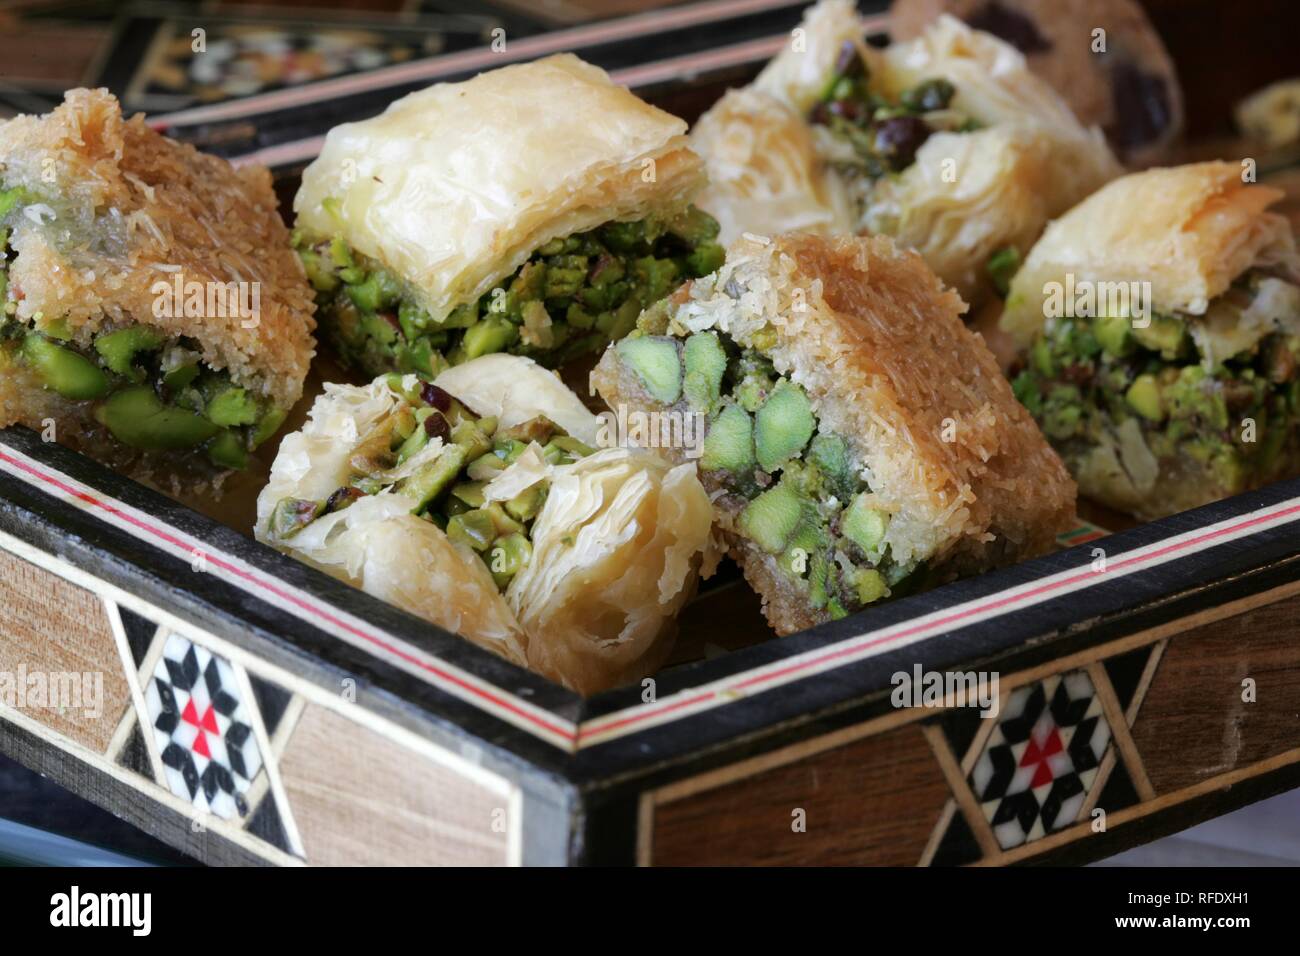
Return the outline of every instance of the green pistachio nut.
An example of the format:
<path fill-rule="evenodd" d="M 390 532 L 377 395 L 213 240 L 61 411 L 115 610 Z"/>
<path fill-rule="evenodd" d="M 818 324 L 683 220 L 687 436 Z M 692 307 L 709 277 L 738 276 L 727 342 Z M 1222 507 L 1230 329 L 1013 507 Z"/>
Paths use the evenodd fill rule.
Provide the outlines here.
<path fill-rule="evenodd" d="M 250 442 L 251 446 L 254 450 L 275 434 L 285 422 L 288 414 L 287 410 L 272 406 L 264 410 L 261 418 L 254 427 Z"/>
<path fill-rule="evenodd" d="M 492 516 L 485 509 L 474 509 L 451 517 L 447 522 L 446 533 L 451 540 L 465 545 L 478 552 L 485 552 L 498 535 Z"/>
<path fill-rule="evenodd" d="M 755 416 L 754 442 L 759 466 L 767 471 L 776 470 L 786 461 L 798 455 L 809 442 L 816 426 L 810 403 L 802 388 L 787 380 L 781 380 Z"/>
<path fill-rule="evenodd" d="M 445 490 L 450 486 L 467 462 L 466 449 L 458 444 L 449 444 L 443 450 L 434 460 L 423 465 L 403 482 L 401 492 L 414 501 L 413 513 L 418 513 L 424 510 Z"/>
<path fill-rule="evenodd" d="M 284 539 L 290 538 L 316 519 L 324 511 L 324 502 L 295 498 L 284 498 L 279 501 L 274 508 L 268 522 L 268 529 L 273 537 Z"/>
<path fill-rule="evenodd" d="M 512 533 L 498 537 L 492 544 L 488 556 L 489 566 L 494 579 L 499 588 L 505 588 L 517 573 L 527 566 L 532 556 L 532 547 L 526 535 L 521 533 Z"/>
<path fill-rule="evenodd" d="M 251 424 L 258 419 L 258 403 L 243 387 L 230 386 L 223 389 L 211 398 L 206 407 L 206 415 L 213 423 L 223 427 L 233 427 Z"/>
<path fill-rule="evenodd" d="M 652 398 L 663 404 L 672 404 L 680 397 L 682 388 L 682 368 L 676 341 L 668 336 L 641 336 L 621 340 L 616 347 L 619 356 L 637 375 Z"/>
<path fill-rule="evenodd" d="M 683 387 L 687 399 L 693 408 L 710 415 L 720 396 L 721 385 L 727 364 L 727 356 L 715 332 L 703 332 L 691 336 L 686 340 L 683 351 L 685 373 Z"/>
<path fill-rule="evenodd" d="M 1130 407 L 1145 419 L 1154 422 L 1161 422 L 1166 414 L 1161 396 L 1160 387 L 1154 375 L 1144 374 L 1138 376 L 1125 393 L 1125 400 Z"/>
<path fill-rule="evenodd" d="M 24 338 L 21 348 L 22 357 L 37 373 L 44 385 L 66 398 L 73 400 L 88 400 L 100 398 L 107 394 L 110 388 L 110 382 L 106 374 L 90 360 L 72 350 L 55 344 L 34 332 Z"/>
<path fill-rule="evenodd" d="M 468 505 L 472 509 L 482 508 L 486 502 L 483 491 L 485 482 L 463 482 L 454 486 L 451 490 L 452 496 Z"/>
<path fill-rule="evenodd" d="M 868 494 L 864 492 L 855 497 L 843 515 L 840 527 L 841 533 L 865 553 L 870 554 L 878 552 L 885 536 L 888 522 L 888 514 L 867 504 Z"/>
<path fill-rule="evenodd" d="M 519 334 L 517 327 L 507 319 L 499 317 L 487 317 L 466 330 L 461 345 L 464 351 L 465 361 L 484 355 L 503 351 L 516 342 Z"/>
<path fill-rule="evenodd" d="M 1179 357 L 1185 349 L 1187 338 L 1187 329 L 1185 323 L 1178 319 L 1170 316 L 1155 315 L 1150 318 L 1149 324 L 1144 327 L 1133 326 L 1132 333 L 1137 341 L 1150 350 L 1160 352 L 1162 357 L 1171 360 Z"/>
<path fill-rule="evenodd" d="M 525 522 L 532 520 L 540 511 L 545 500 L 547 488 L 543 482 L 538 482 L 505 503 L 505 511 L 518 521 Z"/>
<path fill-rule="evenodd" d="M 763 550 L 771 554 L 780 554 L 785 550 L 796 530 L 804 513 L 806 501 L 789 483 L 783 482 L 764 492 L 748 504 L 739 516 L 738 525 L 741 532 Z"/>
<path fill-rule="evenodd" d="M 832 493 L 842 502 L 850 500 L 858 483 L 850 463 L 847 443 L 837 435 L 820 433 L 813 438 L 806 457 L 807 461 L 817 466 L 822 473 Z"/>
<path fill-rule="evenodd" d="M 108 428 L 119 441 L 129 446 L 146 450 L 176 450 L 192 448 L 214 437 L 220 429 L 214 423 L 192 412 L 163 404 L 149 386 L 134 386 L 115 392 L 96 411 L 96 418 Z"/>
<path fill-rule="evenodd" d="M 889 589 L 884 577 L 879 571 L 873 569 L 857 568 L 855 572 L 853 583 L 859 602 L 864 605 L 869 605 L 881 599 L 889 593 Z"/>
<path fill-rule="evenodd" d="M 249 455 L 246 448 L 238 433 L 226 430 L 219 433 L 208 445 L 206 450 L 209 458 L 218 467 L 236 470 L 241 470 L 247 467 Z"/>
<path fill-rule="evenodd" d="M 756 463 L 753 439 L 753 423 L 749 414 L 740 405 L 728 404 L 723 408 L 706 433 L 699 465 L 704 471 L 723 470 L 739 476 L 753 472 Z"/>
<path fill-rule="evenodd" d="M 1118 358 L 1127 357 L 1133 350 L 1133 339 L 1131 333 L 1131 319 L 1125 316 L 1099 318 L 1093 325 L 1094 336 L 1101 347 L 1108 355 Z"/>

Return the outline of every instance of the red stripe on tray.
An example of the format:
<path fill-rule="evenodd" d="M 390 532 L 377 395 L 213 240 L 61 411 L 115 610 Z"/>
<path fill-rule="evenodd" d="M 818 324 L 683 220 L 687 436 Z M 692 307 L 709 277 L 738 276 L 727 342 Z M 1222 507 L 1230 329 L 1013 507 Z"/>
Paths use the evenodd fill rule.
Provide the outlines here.
<path fill-rule="evenodd" d="M 1104 571 L 1086 570 L 1007 597 L 970 605 L 949 615 L 870 640 L 860 641 L 746 678 L 741 676 L 725 681 L 710 691 L 694 694 L 689 698 L 667 702 L 660 708 L 650 707 L 622 718 L 592 721 L 579 727 L 579 746 L 587 738 L 595 736 L 606 737 L 614 730 L 621 730 L 673 711 L 723 698 L 742 690 L 752 689 L 878 647 L 882 647 L 916 635 L 945 628 L 954 623 L 998 609 L 1008 609 L 1089 579 L 1103 579 L 1120 569 L 1130 573 L 1170 555 L 1191 549 L 1198 550 L 1209 541 L 1264 523 L 1300 514 L 1300 503 L 1282 510 L 1256 516 L 1167 546 L 1143 555 L 1109 563 Z"/>
<path fill-rule="evenodd" d="M 701 705 L 721 705 L 740 697 L 743 691 L 793 679 L 798 674 L 918 635 L 945 629 L 951 625 L 992 611 L 1009 610 L 1090 579 L 1097 582 L 1132 573 L 1171 555 L 1201 550 L 1215 540 L 1266 523 L 1300 515 L 1300 503 L 1248 517 L 1137 556 L 1111 561 L 1105 571 L 1082 570 L 1017 593 L 966 605 L 944 616 L 872 638 L 869 633 L 821 653 L 784 665 L 726 678 L 710 689 L 683 691 L 683 696 L 610 714 L 577 726 L 549 721 L 530 711 L 516 696 L 484 689 L 448 670 L 425 661 L 380 636 L 353 625 L 290 590 L 277 586 L 276 579 L 247 569 L 202 551 L 205 561 L 331 625 L 337 627 L 455 687 L 470 700 L 512 715 L 529 729 L 540 730 L 567 743 L 571 751 L 614 737 L 640 723 Z M 192 546 L 161 527 L 157 527 L 26 462 L 0 451 L 0 459 L 42 483 L 51 485 L 67 495 L 99 509 L 176 548 L 193 551 Z"/>
<path fill-rule="evenodd" d="M 336 627 L 342 629 L 412 665 L 420 668 L 459 688 L 462 692 L 485 701 L 571 743 L 576 737 L 576 729 L 551 723 L 512 703 L 510 699 L 476 686 L 453 673 L 419 658 L 377 635 L 367 632 L 302 598 L 271 583 L 274 579 L 263 579 L 252 572 L 201 550 L 205 563 L 214 565 Z M 58 478 L 0 451 L 0 459 L 75 498 L 100 509 L 129 524 L 181 550 L 194 550 L 190 545 L 164 530 L 141 520 L 94 496 L 76 489 Z"/>

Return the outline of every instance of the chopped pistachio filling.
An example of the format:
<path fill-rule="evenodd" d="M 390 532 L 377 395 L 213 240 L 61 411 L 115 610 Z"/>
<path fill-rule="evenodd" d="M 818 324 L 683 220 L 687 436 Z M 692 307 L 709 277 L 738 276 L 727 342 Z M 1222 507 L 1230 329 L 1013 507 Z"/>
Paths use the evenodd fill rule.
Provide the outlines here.
<path fill-rule="evenodd" d="M 528 356 L 551 368 L 595 350 L 631 331 L 641 310 L 674 291 L 684 280 L 709 274 L 723 263 L 723 248 L 715 242 L 719 225 L 703 211 L 691 207 L 671 221 L 610 222 L 591 231 L 549 241 L 497 289 L 438 318 L 421 309 L 395 276 L 349 247 L 341 237 L 326 239 L 295 233 L 294 242 L 318 297 L 324 330 L 342 360 L 372 376 L 396 370 L 433 378 L 443 369 L 486 354 L 503 351 Z"/>
<path fill-rule="evenodd" d="M 1019 250 L 1013 246 L 1008 246 L 999 249 L 992 253 L 986 263 L 986 271 L 990 281 L 999 297 L 1005 299 L 1008 294 L 1011 283 L 1022 262 Z"/>
<path fill-rule="evenodd" d="M 4 317 L 0 321 L 0 369 L 15 365 L 31 369 L 44 387 L 71 401 L 89 403 L 94 417 L 123 445 L 147 451 L 202 451 L 213 464 L 224 469 L 246 468 L 250 452 L 278 430 L 287 412 L 233 383 L 226 372 L 212 369 L 202 362 L 198 344 L 186 337 L 168 338 L 156 329 L 136 324 L 102 328 L 88 345 L 77 344 L 65 320 L 39 317 L 29 324 L 16 318 L 16 302 L 7 281 L 8 230 L 0 230 L 0 299 L 4 305 Z M 16 189 L 0 193 L 0 220 L 15 208 Z"/>
<path fill-rule="evenodd" d="M 847 163 L 849 170 L 874 180 L 889 174 L 901 172 L 913 163 L 919 150 L 933 133 L 941 131 L 965 132 L 979 128 L 974 120 L 950 108 L 956 89 L 947 79 L 939 78 L 927 79 L 900 94 L 896 102 L 870 89 L 870 70 L 853 41 L 845 41 L 819 100 L 812 108 L 808 119 L 814 124 L 827 127 L 835 136 L 852 147 L 853 160 Z"/>
<path fill-rule="evenodd" d="M 439 526 L 449 538 L 470 548 L 482 558 L 502 591 L 532 557 L 532 526 L 546 500 L 549 484 L 541 479 L 508 501 L 488 500 L 483 489 L 536 442 L 548 464 L 566 464 L 594 453 L 591 449 L 542 415 L 507 428 L 498 426 L 496 419 L 479 416 L 438 386 L 425 382 L 408 387 L 415 380 L 395 373 L 389 375 L 389 387 L 406 400 L 396 413 L 382 421 L 352 450 L 349 480 L 323 500 L 283 498 L 272 512 L 268 531 L 277 538 L 288 539 L 324 515 L 345 509 L 363 496 L 394 492 L 411 499 L 412 513 Z M 436 438 L 442 442 L 442 450 L 407 474 L 395 477 L 403 465 Z"/>
<path fill-rule="evenodd" d="M 803 388 L 777 371 L 760 349 L 741 349 L 713 332 L 699 332 L 684 338 L 644 333 L 651 322 L 643 319 L 643 330 L 621 341 L 616 348 L 624 364 L 633 370 L 653 400 L 681 414 L 700 413 L 707 423 L 698 466 L 707 489 L 722 493 L 718 503 L 736 514 L 735 529 L 758 548 L 775 557 L 783 573 L 807 589 L 811 605 L 838 619 L 910 586 L 920 575 L 917 563 L 895 563 L 885 540 L 890 515 L 873 504 L 874 498 L 843 437 L 823 428 Z"/>
<path fill-rule="evenodd" d="M 1109 435 L 1133 431 L 1133 421 L 1152 456 L 1165 465 L 1185 456 L 1209 473 L 1226 493 L 1234 493 L 1278 477 L 1300 464 L 1296 436 L 1300 411 L 1300 288 L 1257 272 L 1248 272 L 1229 290 L 1211 302 L 1205 316 L 1153 313 L 1147 326 L 1138 328 L 1129 316 L 1049 320 L 1012 382 L 1015 392 L 1068 462 L 1078 461 Z"/>

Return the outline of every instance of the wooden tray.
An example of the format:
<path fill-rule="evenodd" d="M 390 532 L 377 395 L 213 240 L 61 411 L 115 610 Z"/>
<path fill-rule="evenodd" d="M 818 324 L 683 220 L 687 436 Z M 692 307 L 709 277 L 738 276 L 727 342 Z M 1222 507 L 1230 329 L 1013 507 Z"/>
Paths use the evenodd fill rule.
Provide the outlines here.
<path fill-rule="evenodd" d="M 0 432 L 0 673 L 103 675 L 99 715 L 0 700 L 0 749 L 189 854 L 208 862 L 341 863 L 643 863 L 766 862 L 985 863 L 1094 858 L 1300 783 L 1300 650 L 1294 636 L 1300 597 L 1300 481 L 1292 481 L 883 606 L 807 632 L 667 669 L 647 688 L 626 688 L 586 700 L 278 553 L 25 430 Z M 895 707 L 896 674 L 970 672 L 998 676 L 1002 714 L 986 720 L 975 707 Z M 692 606 L 693 627 L 726 631 L 751 605 L 741 587 L 722 587 Z M 1010 760 L 1045 778 L 1031 794 L 1000 800 Z M 193 765 L 239 769 L 228 788 L 210 772 L 192 797 L 181 772 Z M 1022 752 L 1030 716 L 1055 724 L 1037 757 Z M 211 762 L 185 753 L 203 727 Z M 179 719 L 160 725 L 167 688 Z"/>
<path fill-rule="evenodd" d="M 1300 783 L 1300 480 L 1111 535 L 1081 527 L 1057 554 L 888 604 L 782 640 L 770 639 L 742 582 L 716 582 L 686 610 L 679 659 L 648 684 L 584 699 L 265 547 L 235 530 L 20 428 L 0 432 L 0 750 L 206 863 L 561 864 L 825 863 L 990 864 L 1092 860 Z M 562 43 L 598 61 L 605 44 L 639 36 L 638 50 L 675 50 L 673 37 L 727 25 L 728 43 L 626 66 L 622 77 L 688 116 L 732 74 L 764 61 L 802 5 L 757 0 L 663 10 L 654 21 L 613 21 Z M 288 186 L 319 130 L 392 98 L 393 90 L 483 66 L 427 62 L 386 88 L 317 90 L 310 102 L 269 101 L 159 121 L 176 135 L 243 145 L 228 152 L 278 164 Z M 996 718 L 950 698 L 914 708 L 895 705 L 901 675 L 970 674 L 998 684 Z M 33 695 L 38 686 L 59 687 L 57 705 Z M 71 702 L 70 688 L 97 691 Z"/>

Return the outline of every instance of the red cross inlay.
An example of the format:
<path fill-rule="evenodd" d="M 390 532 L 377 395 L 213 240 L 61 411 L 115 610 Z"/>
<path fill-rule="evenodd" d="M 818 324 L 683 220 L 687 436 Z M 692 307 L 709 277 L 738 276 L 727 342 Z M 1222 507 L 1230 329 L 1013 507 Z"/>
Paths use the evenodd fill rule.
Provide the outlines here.
<path fill-rule="evenodd" d="M 1020 762 L 1021 768 L 1037 764 L 1030 786 L 1031 790 L 1054 780 L 1054 775 L 1048 759 L 1063 750 L 1058 728 L 1053 725 L 1043 745 L 1039 746 L 1037 739 L 1032 734 Z"/>
<path fill-rule="evenodd" d="M 219 734 L 219 729 L 214 708 L 210 703 L 200 717 L 192 697 L 187 703 L 181 715 L 182 719 L 196 727 L 198 731 L 192 746 L 192 750 L 207 758 L 211 759 L 211 753 L 206 740 L 205 731 L 214 734 Z"/>

